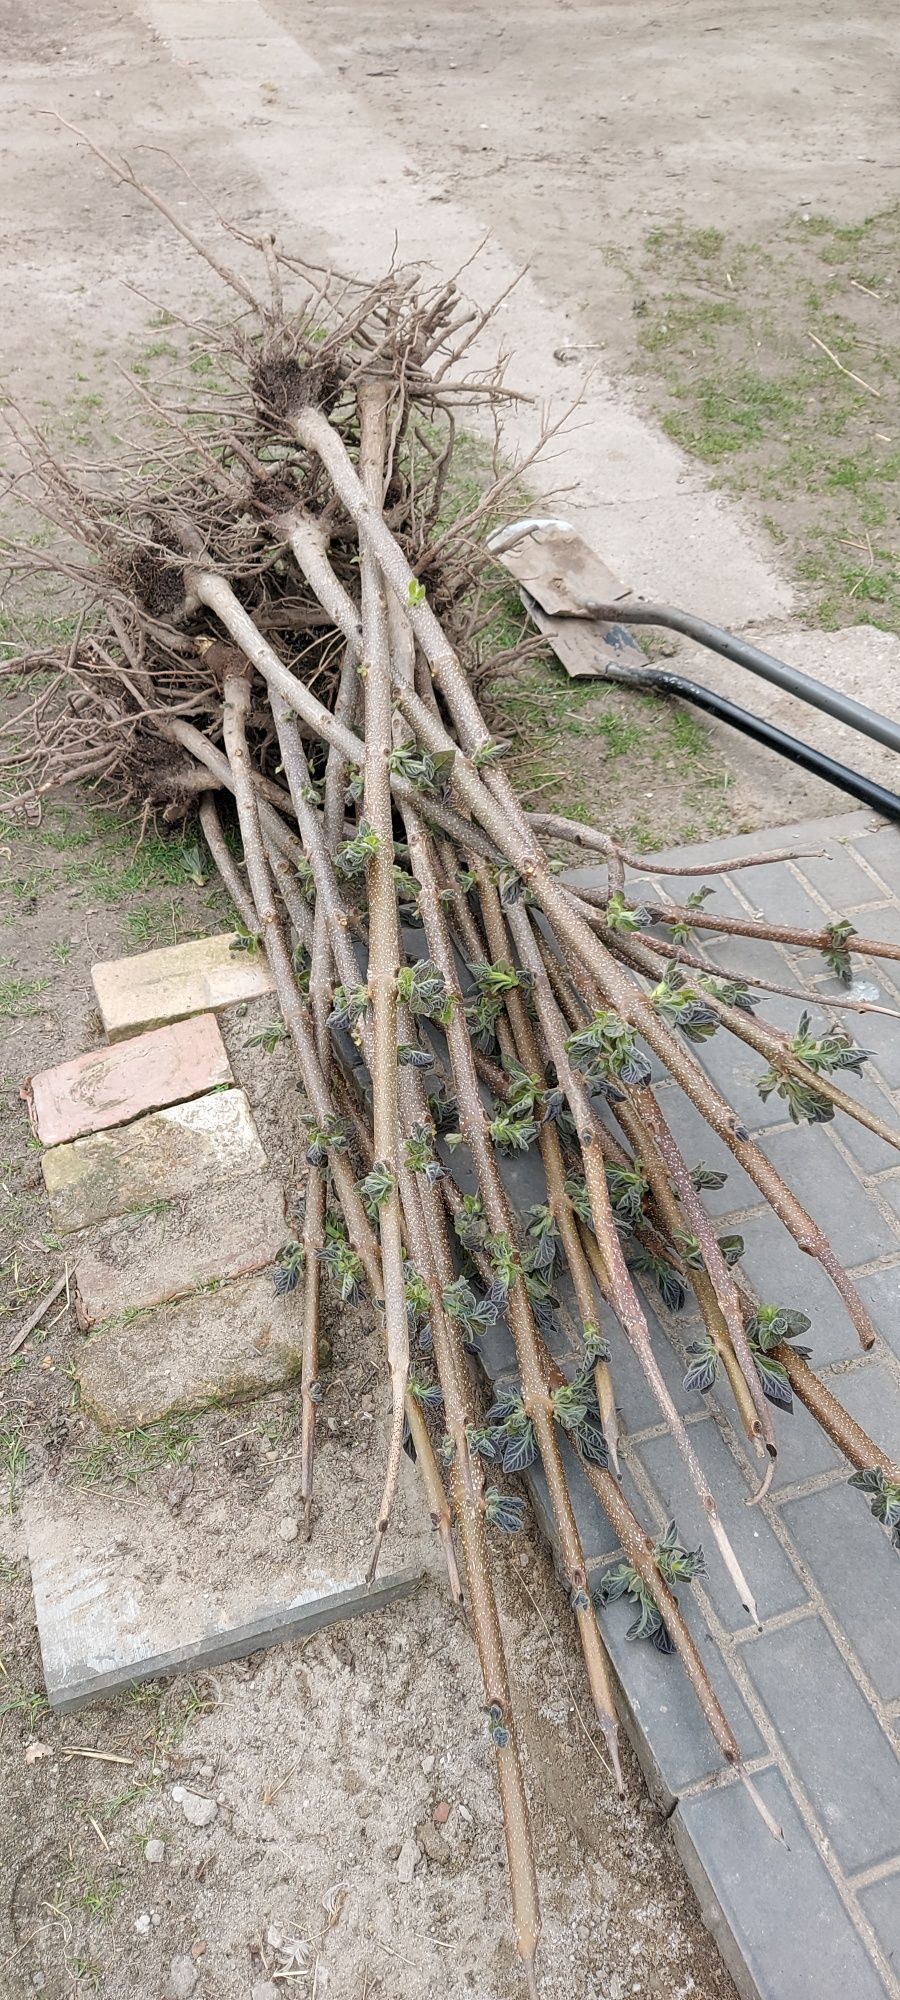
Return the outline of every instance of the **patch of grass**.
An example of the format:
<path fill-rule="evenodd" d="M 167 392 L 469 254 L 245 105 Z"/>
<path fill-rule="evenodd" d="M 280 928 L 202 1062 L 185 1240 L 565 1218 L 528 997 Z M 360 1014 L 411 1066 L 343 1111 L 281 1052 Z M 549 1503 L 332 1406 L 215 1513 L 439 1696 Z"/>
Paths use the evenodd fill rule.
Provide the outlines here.
<path fill-rule="evenodd" d="M 147 907 L 127 912 L 124 921 L 124 926 L 129 942 L 139 950 L 177 940 L 177 926 L 173 904 L 168 912 L 152 907 Z"/>
<path fill-rule="evenodd" d="M 682 384 L 673 392 L 685 408 L 666 414 L 663 425 L 669 436 L 687 450 L 713 464 L 772 435 L 799 410 L 798 391 L 793 384 L 766 377 L 748 368 L 714 375 L 703 375 L 690 384 Z"/>
<path fill-rule="evenodd" d="M 83 1813 L 107 1823 L 113 1820 L 123 1811 L 134 1805 L 154 1796 L 154 1787 L 147 1783 L 138 1782 L 128 1787 L 120 1793 L 105 1797 L 101 1799 L 93 1798 L 74 1801 Z M 141 1841 L 146 1840 L 146 1834 L 141 1834 Z"/>
<path fill-rule="evenodd" d="M 29 1732 L 33 1734 L 41 1717 L 49 1709 L 47 1700 L 43 1692 L 22 1688 L 0 1700 L 0 1717 L 9 1714 L 25 1716 Z"/>
<path fill-rule="evenodd" d="M 111 904 L 163 886 L 204 885 L 209 872 L 202 849 L 196 841 L 146 837 L 124 865 L 121 856 L 122 824 L 114 816 L 98 812 L 93 818 L 98 851 L 91 853 L 87 859 L 74 861 L 66 872 L 67 881 L 79 881 L 89 886 L 100 902 Z"/>
<path fill-rule="evenodd" d="M 725 247 L 725 238 L 723 232 L 715 227 L 688 229 L 676 224 L 676 227 L 655 227 L 648 232 L 645 238 L 645 248 L 651 253 L 663 252 L 669 255 L 692 258 L 697 257 L 707 260 L 718 258 Z"/>
<path fill-rule="evenodd" d="M 25 1018 L 39 1011 L 27 1003 L 45 990 L 49 982 L 45 977 L 32 980 L 13 979 L 0 983 L 0 1017 L 9 1018 Z"/>
<path fill-rule="evenodd" d="M 180 1466 L 190 1458 L 194 1443 L 193 1433 L 187 1420 L 171 1419 L 156 1425 L 140 1427 L 99 1436 L 76 1455 L 75 1463 L 79 1476 L 85 1485 L 108 1484 L 118 1481 L 137 1487 L 143 1478 L 167 1466 Z"/>
<path fill-rule="evenodd" d="M 690 342 L 710 348 L 715 345 L 718 329 L 726 324 L 738 322 L 740 315 L 737 305 L 727 300 L 700 300 L 687 303 L 674 303 L 654 319 L 642 325 L 639 337 L 642 348 L 652 354 Z"/>
<path fill-rule="evenodd" d="M 7 1487 L 7 1511 L 12 1514 L 17 1510 L 26 1460 L 26 1450 L 24 1426 L 17 1418 L 7 1417 L 0 1424 L 0 1468 Z"/>
<path fill-rule="evenodd" d="M 125 1888 L 124 1880 L 115 1874 L 101 1879 L 95 1876 L 88 1876 L 80 1886 L 76 1896 L 77 1903 L 92 1919 L 104 1925 L 111 1921 Z"/>
<path fill-rule="evenodd" d="M 79 1952 L 73 1959 L 71 1967 L 72 1975 L 79 1987 L 96 1992 L 100 1991 L 105 1982 L 103 1968 L 98 1960 L 90 1955 Z"/>
<path fill-rule="evenodd" d="M 716 469 L 718 483 L 757 502 L 764 522 L 800 579 L 811 584 L 810 615 L 830 626 L 869 622 L 900 633 L 897 490 L 900 479 L 900 439 L 894 419 L 900 360 L 892 302 L 900 245 L 900 204 L 853 221 L 818 215 L 791 217 L 762 244 L 676 225 L 649 231 L 640 263 L 632 271 L 639 369 L 657 376 L 659 416 L 668 435 L 684 450 Z"/>
<path fill-rule="evenodd" d="M 629 754 L 641 741 L 643 734 L 641 724 L 625 721 L 617 715 L 610 714 L 601 716 L 596 723 L 596 732 L 605 739 L 610 757 L 617 758 Z"/>

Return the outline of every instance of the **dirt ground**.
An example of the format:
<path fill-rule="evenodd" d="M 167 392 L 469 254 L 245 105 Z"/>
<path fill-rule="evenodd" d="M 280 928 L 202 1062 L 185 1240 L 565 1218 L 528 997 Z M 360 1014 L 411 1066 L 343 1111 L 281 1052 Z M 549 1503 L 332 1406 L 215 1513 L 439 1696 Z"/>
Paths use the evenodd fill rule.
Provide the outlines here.
<path fill-rule="evenodd" d="M 171 1965 L 196 1953 L 197 1994 L 242 2000 L 273 1974 L 276 1992 L 412 2000 L 430 1991 L 511 2000 L 520 1990 L 509 1933 L 502 1838 L 473 1641 L 452 1612 L 435 1558 L 416 1597 L 371 1618 L 188 1680 L 154 1683 L 65 1719 L 52 1718 L 46 1705 L 19 1513 L 23 1484 L 48 1467 L 58 1481 L 147 1496 L 152 1508 L 179 1507 L 187 1537 L 193 1516 L 229 1497 L 236 1526 L 221 1560 L 241 1561 L 241 1514 L 263 1509 L 277 1534 L 297 1431 L 296 1393 L 128 1433 L 101 1434 L 79 1407 L 73 1366 L 81 1337 L 64 1305 L 4 1369 L 0 1394 L 0 1746 L 4 1799 L 0 1820 L 0 1959 L 3 1994 L 172 2000 Z M 563 1600 L 535 1536 L 519 1537 L 503 1571 L 503 1604 L 532 1797 L 545 1913 L 544 1992 L 602 2000 L 660 1994 L 730 2000 L 732 1990 L 633 1759 L 627 1755 L 628 1795 L 618 1803 L 589 1723 L 590 1701 Z M 41 830 L 3 829 L 7 876 L 0 900 L 0 1324 L 16 1330 L 61 1260 L 18 1084 L 32 1069 L 102 1041 L 89 979 L 94 960 L 223 925 L 229 915 L 194 843 L 149 841 L 130 859 L 110 818 L 65 806 L 49 813 Z M 248 1091 L 267 1155 L 292 1198 L 302 1178 L 301 1104 L 287 1056 L 253 1042 L 273 1013 L 266 998 L 230 1014 L 224 1026 L 235 1075 Z M 332 1311 L 320 1488 L 338 1480 L 345 1455 L 363 1452 L 386 1400 L 366 1314 Z M 180 1784 L 218 1801 L 217 1819 L 207 1830 L 189 1826 L 171 1790 Z M 398 1876 L 400 1849 L 411 1840 L 419 1846 L 413 1882 Z M 108 1763 L 72 1753 L 101 1750 Z"/>
<path fill-rule="evenodd" d="M 57 111 L 134 156 L 196 220 L 201 198 L 149 144 L 181 160 L 222 208 L 256 227 L 281 219 L 309 256 L 377 258 L 395 206 L 428 203 L 438 261 L 458 208 L 534 279 L 516 329 L 555 327 L 551 388 L 562 395 L 586 362 L 610 378 L 596 393 L 627 439 L 618 465 L 594 457 L 577 431 L 552 473 L 562 487 L 632 479 L 638 497 L 609 503 L 602 549 L 642 586 L 688 561 L 686 596 L 744 624 L 758 616 L 790 646 L 818 647 L 818 627 L 834 628 L 833 672 L 855 647 L 871 700 L 890 707 L 897 654 L 896 206 L 900 189 L 891 76 L 896 10 L 875 0 L 852 15 L 834 3 L 730 9 L 702 0 L 638 15 L 631 6 L 366 4 L 145 5 L 11 1 L 0 13 L 0 228 L 8 274 L 4 382 L 57 442 L 98 462 L 134 424 L 121 367 L 156 391 L 201 356 L 168 310 L 196 320 L 219 307 L 197 265 L 157 218 L 112 184 L 47 113 Z M 294 1435 L 292 1398 L 102 1444 L 72 1402 L 73 1327 L 64 1313 L 3 1370 L 0 1436 L 9 1493 L 2 1529 L 0 1947 L 4 1992 L 171 1999 L 171 1963 L 196 1951 L 197 1993 L 247 2000 L 258 1981 L 356 2000 L 440 1993 L 508 2000 L 516 1991 L 498 1827 L 472 1648 L 433 1577 L 411 1603 L 332 1635 L 56 1723 L 46 1712 L 16 1503 L 22 1480 L 47 1461 L 73 1476 L 144 1485 L 164 1505 L 175 1471 L 190 1465 L 200 1492 L 229 1479 L 261 1503 Z M 702 1925 L 663 1826 L 629 1761 L 627 1800 L 617 1805 L 574 1706 L 587 1713 L 578 1663 L 552 1578 L 529 1539 L 503 1590 L 536 1818 L 545 1919 L 544 1990 L 567 2000 L 624 2000 L 630 1993 L 725 1999 L 732 1989 Z M 0 827 L 0 1229 L 0 1308 L 14 1331 L 58 1264 L 18 1090 L 22 1076 L 100 1039 L 88 981 L 92 960 L 223 924 L 224 910 L 192 849 L 133 848 L 133 831 L 66 806 L 35 833 Z M 841 806 L 843 801 L 683 716 L 608 691 L 576 693 L 545 667 L 505 704 L 521 731 L 519 772 L 542 795 L 588 802 L 645 846 Z M 376 142 L 388 164 L 354 219 L 331 186 L 320 126 L 330 94 L 359 108 L 359 157 Z M 347 1391 L 370 1394 L 338 1332 L 330 1397 L 335 1451 L 355 1444 Z M 291 1132 L 275 1116 L 278 1052 L 249 1084 L 268 1146 L 291 1163 Z M 221 1801 L 209 1831 L 189 1828 L 170 1794 L 180 1780 Z M 424 1849 L 412 1884 L 398 1881 L 398 1850 L 411 1837 Z M 64 1745 L 101 1747 L 128 1765 L 66 1757 Z M 28 615 L 63 631 L 69 608 L 55 603 Z M 808 338 L 811 329 L 868 387 L 855 383 Z M 451 1804 L 439 1842 L 431 1812 Z M 653 473 L 627 453 L 644 441 Z M 297 73 L 278 65 L 289 42 Z"/>

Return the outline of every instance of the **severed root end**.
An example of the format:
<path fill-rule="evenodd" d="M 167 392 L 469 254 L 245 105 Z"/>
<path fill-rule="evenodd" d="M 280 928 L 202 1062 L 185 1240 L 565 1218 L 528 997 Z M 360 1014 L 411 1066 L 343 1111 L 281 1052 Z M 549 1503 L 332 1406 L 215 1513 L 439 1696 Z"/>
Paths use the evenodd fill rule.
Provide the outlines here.
<path fill-rule="evenodd" d="M 618 1741 L 619 1732 L 616 1720 L 601 1715 L 600 1722 L 610 1759 L 617 1795 L 621 1798 L 625 1796 L 625 1787 L 619 1752 Z"/>
<path fill-rule="evenodd" d="M 769 1491 L 776 1467 L 776 1455 L 772 1454 L 761 1482 L 756 1492 L 746 1500 L 746 1505 L 750 1507 L 757 1506 Z"/>
<path fill-rule="evenodd" d="M 522 1960 L 528 2000 L 539 2000 L 539 1990 L 534 1959 Z"/>
<path fill-rule="evenodd" d="M 707 1511 L 711 1529 L 724 1563 L 744 1607 L 747 1611 L 753 1623 L 759 1626 L 760 1621 L 755 1599 L 718 1515 L 707 1506 Z"/>
<path fill-rule="evenodd" d="M 766 1805 L 752 1779 L 746 1771 L 741 1767 L 738 1773 L 756 1809 L 771 1835 L 783 1844 L 787 1845 L 782 1827 L 776 1820 Z"/>
<path fill-rule="evenodd" d="M 371 1587 L 374 1582 L 381 1554 L 388 1525 L 387 1519 L 382 1519 L 377 1523 L 376 1537 L 366 1576 L 367 1587 Z"/>

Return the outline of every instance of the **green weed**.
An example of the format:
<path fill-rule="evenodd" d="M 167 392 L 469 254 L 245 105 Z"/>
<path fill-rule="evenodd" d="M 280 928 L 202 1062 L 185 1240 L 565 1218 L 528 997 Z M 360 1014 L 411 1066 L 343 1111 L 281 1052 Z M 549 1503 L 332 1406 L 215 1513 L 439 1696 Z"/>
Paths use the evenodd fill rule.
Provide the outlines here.
<path fill-rule="evenodd" d="M 153 1426 L 137 1427 L 98 1437 L 78 1452 L 75 1462 L 79 1476 L 85 1485 L 106 1484 L 120 1481 L 137 1487 L 143 1478 L 165 1466 L 183 1465 L 191 1456 L 194 1440 L 190 1425 L 184 1420 L 174 1419 Z"/>
<path fill-rule="evenodd" d="M 16 979 L 0 983 L 0 1016 L 7 1018 L 24 1018 L 32 1015 L 39 1010 L 27 1004 L 45 990 L 49 982 L 45 977 L 34 980 L 26 980 Z"/>

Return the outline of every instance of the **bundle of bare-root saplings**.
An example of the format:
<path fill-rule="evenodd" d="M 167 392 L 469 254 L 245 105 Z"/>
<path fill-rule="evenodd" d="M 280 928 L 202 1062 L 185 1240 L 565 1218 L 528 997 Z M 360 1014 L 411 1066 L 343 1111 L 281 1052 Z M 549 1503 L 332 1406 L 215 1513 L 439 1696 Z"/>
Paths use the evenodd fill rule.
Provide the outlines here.
<path fill-rule="evenodd" d="M 797 1397 L 840 1449 L 885 1529 L 900 1537 L 900 1475 L 808 1365 L 807 1320 L 791 1303 L 757 1298 L 740 1271 L 741 1238 L 717 1235 L 703 1196 L 724 1177 L 684 1157 L 651 1082 L 651 1056 L 733 1155 L 798 1246 L 827 1273 L 866 1348 L 875 1338 L 865 1306 L 823 1234 L 704 1071 L 695 1051 L 715 1032 L 761 1056 L 761 1092 L 777 1091 L 795 1120 L 848 1116 L 899 1143 L 839 1080 L 865 1061 L 839 1010 L 825 1035 L 786 1034 L 760 1018 L 759 982 L 722 976 L 703 956 L 700 899 L 647 907 L 627 876 L 646 867 L 601 830 L 524 809 L 475 690 L 497 662 L 491 574 L 480 536 L 502 501 L 503 476 L 449 526 L 456 412 L 462 402 L 498 405 L 506 392 L 499 374 L 466 374 L 466 351 L 483 326 L 451 286 L 424 292 L 397 273 L 372 289 L 311 272 L 267 241 L 259 244 L 265 300 L 219 257 L 204 253 L 241 301 L 236 323 L 204 338 L 226 387 L 197 407 L 145 403 L 156 447 L 88 477 L 65 472 L 21 414 L 9 413 L 21 466 L 15 481 L 60 533 L 7 553 L 31 591 L 68 578 L 83 593 L 84 615 L 69 649 L 30 659 L 41 671 L 5 729 L 5 811 L 30 810 L 52 789 L 77 780 L 174 825 L 196 814 L 242 924 L 235 947 L 265 951 L 310 1115 L 301 1239 L 284 1246 L 275 1286 L 304 1298 L 300 1494 L 313 1534 L 320 1288 L 370 1300 L 382 1340 L 393 1411 L 371 1566 L 388 1531 L 404 1442 L 411 1446 L 457 1599 L 476 1639 L 505 1826 L 516 1939 L 531 1992 L 540 1920 L 528 1808 L 493 1578 L 493 1536 L 516 1530 L 525 1506 L 517 1476 L 542 1463 L 562 1568 L 600 1727 L 620 1783 L 612 1676 L 561 1458 L 561 1438 L 575 1450 L 622 1549 L 604 1592 L 633 1599 L 636 1633 L 677 1654 L 724 1759 L 739 1769 L 741 1756 L 676 1599 L 703 1562 L 671 1529 L 656 1541 L 632 1511 L 617 1476 L 616 1355 L 631 1347 L 701 1503 L 712 1546 L 751 1618 L 754 1596 L 721 1523 L 716 1499 L 663 1375 L 635 1275 L 674 1308 L 692 1293 L 706 1332 L 689 1380 L 730 1393 L 766 1485 L 776 1456 L 775 1420 Z M 855 937 L 846 923 L 810 935 L 751 920 L 736 926 L 756 938 L 788 937 L 846 970 L 851 950 L 898 959 L 900 946 Z M 516 1347 L 518 1381 L 493 1402 L 478 1364 L 480 1341 L 501 1315 Z M 607 886 L 585 892 L 559 872 L 564 845 L 606 858 Z M 509 1196 L 507 1158 L 528 1153 L 540 1170 L 540 1202 L 519 1213 Z M 581 1358 L 567 1376 L 552 1356 L 560 1319 Z"/>

